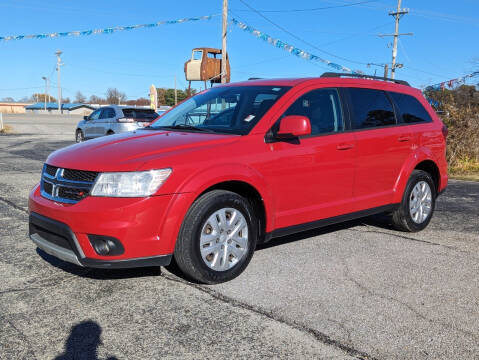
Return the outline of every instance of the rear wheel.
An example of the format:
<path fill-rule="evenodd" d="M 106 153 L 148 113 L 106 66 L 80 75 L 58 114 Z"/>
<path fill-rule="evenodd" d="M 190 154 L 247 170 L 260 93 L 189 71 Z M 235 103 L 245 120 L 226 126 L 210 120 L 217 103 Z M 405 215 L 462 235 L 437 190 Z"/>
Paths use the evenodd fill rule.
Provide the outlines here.
<path fill-rule="evenodd" d="M 392 217 L 393 225 L 399 230 L 411 232 L 416 232 L 424 229 L 429 223 L 432 217 L 434 211 L 435 205 L 436 194 L 434 181 L 429 173 L 421 170 L 414 170 L 411 175 L 404 192 L 401 204 L 398 209 L 393 212 Z"/>
<path fill-rule="evenodd" d="M 85 140 L 84 135 L 82 130 L 78 129 L 77 130 L 75 135 L 75 139 L 77 143 L 83 142 Z"/>
<path fill-rule="evenodd" d="M 214 190 L 203 195 L 195 201 L 185 217 L 176 243 L 174 257 L 179 267 L 185 275 L 201 283 L 214 284 L 230 280 L 242 273 L 251 260 L 256 245 L 258 230 L 258 222 L 253 213 L 251 204 L 244 198 L 233 192 L 221 190 Z"/>

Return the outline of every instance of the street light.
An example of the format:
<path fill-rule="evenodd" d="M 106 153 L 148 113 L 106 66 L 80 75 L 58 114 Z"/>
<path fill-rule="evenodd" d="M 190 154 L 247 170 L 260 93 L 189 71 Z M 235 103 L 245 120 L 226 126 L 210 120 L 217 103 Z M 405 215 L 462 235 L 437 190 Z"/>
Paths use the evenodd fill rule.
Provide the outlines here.
<path fill-rule="evenodd" d="M 48 90 L 48 78 L 43 76 L 42 79 L 45 80 L 45 86 L 44 103 L 44 109 L 46 113 L 47 107 L 47 95 L 49 99 Z"/>

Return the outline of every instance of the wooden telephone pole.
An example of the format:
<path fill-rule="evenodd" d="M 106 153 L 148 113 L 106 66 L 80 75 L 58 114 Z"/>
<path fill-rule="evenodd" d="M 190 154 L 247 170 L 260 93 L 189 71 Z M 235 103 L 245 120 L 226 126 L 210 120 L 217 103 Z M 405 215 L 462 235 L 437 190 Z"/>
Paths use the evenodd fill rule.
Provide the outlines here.
<path fill-rule="evenodd" d="M 227 62 L 226 63 L 227 53 L 227 20 L 228 4 L 228 0 L 223 0 L 222 24 L 222 47 L 221 70 L 221 83 L 226 83 Z"/>
<path fill-rule="evenodd" d="M 396 63 L 397 53 L 397 45 L 399 36 L 406 35 L 413 35 L 413 33 L 399 33 L 399 21 L 401 17 L 409 12 L 409 9 L 401 9 L 401 4 L 402 0 L 398 0 L 397 5 L 397 9 L 393 12 L 389 12 L 389 15 L 395 17 L 395 34 L 380 34 L 379 37 L 394 36 L 392 54 L 391 74 L 391 78 L 394 79 L 395 75 L 396 68 L 400 68 L 404 65 Z"/>

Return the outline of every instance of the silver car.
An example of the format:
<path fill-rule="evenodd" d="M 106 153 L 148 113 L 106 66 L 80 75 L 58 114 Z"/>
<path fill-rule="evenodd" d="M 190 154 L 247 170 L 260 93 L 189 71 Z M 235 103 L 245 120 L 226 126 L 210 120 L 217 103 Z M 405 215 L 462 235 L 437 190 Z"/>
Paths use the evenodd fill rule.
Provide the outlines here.
<path fill-rule="evenodd" d="M 81 142 L 85 140 L 107 135 L 132 131 L 148 125 L 165 111 L 156 112 L 152 109 L 130 107 L 114 105 L 98 108 L 88 116 L 84 116 L 84 119 L 78 123 L 75 134 L 76 142 Z"/>

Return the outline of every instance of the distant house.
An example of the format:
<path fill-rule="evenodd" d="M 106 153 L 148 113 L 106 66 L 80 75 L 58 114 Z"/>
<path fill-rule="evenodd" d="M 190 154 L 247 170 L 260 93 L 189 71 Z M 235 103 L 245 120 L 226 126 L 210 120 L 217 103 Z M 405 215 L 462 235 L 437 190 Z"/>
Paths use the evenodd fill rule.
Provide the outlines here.
<path fill-rule="evenodd" d="M 24 103 L 4 102 L 0 102 L 0 113 L 12 114 L 16 114 L 25 113 L 25 107 L 31 104 L 29 103 Z"/>
<path fill-rule="evenodd" d="M 65 104 L 62 104 L 62 109 L 64 114 L 81 115 L 88 115 L 96 109 L 95 107 L 88 104 L 78 103 L 69 103 Z M 58 110 L 58 103 L 46 103 L 46 111 L 45 108 L 45 103 L 36 103 L 31 105 L 25 106 L 26 113 L 30 112 L 40 114 L 56 113 Z"/>

